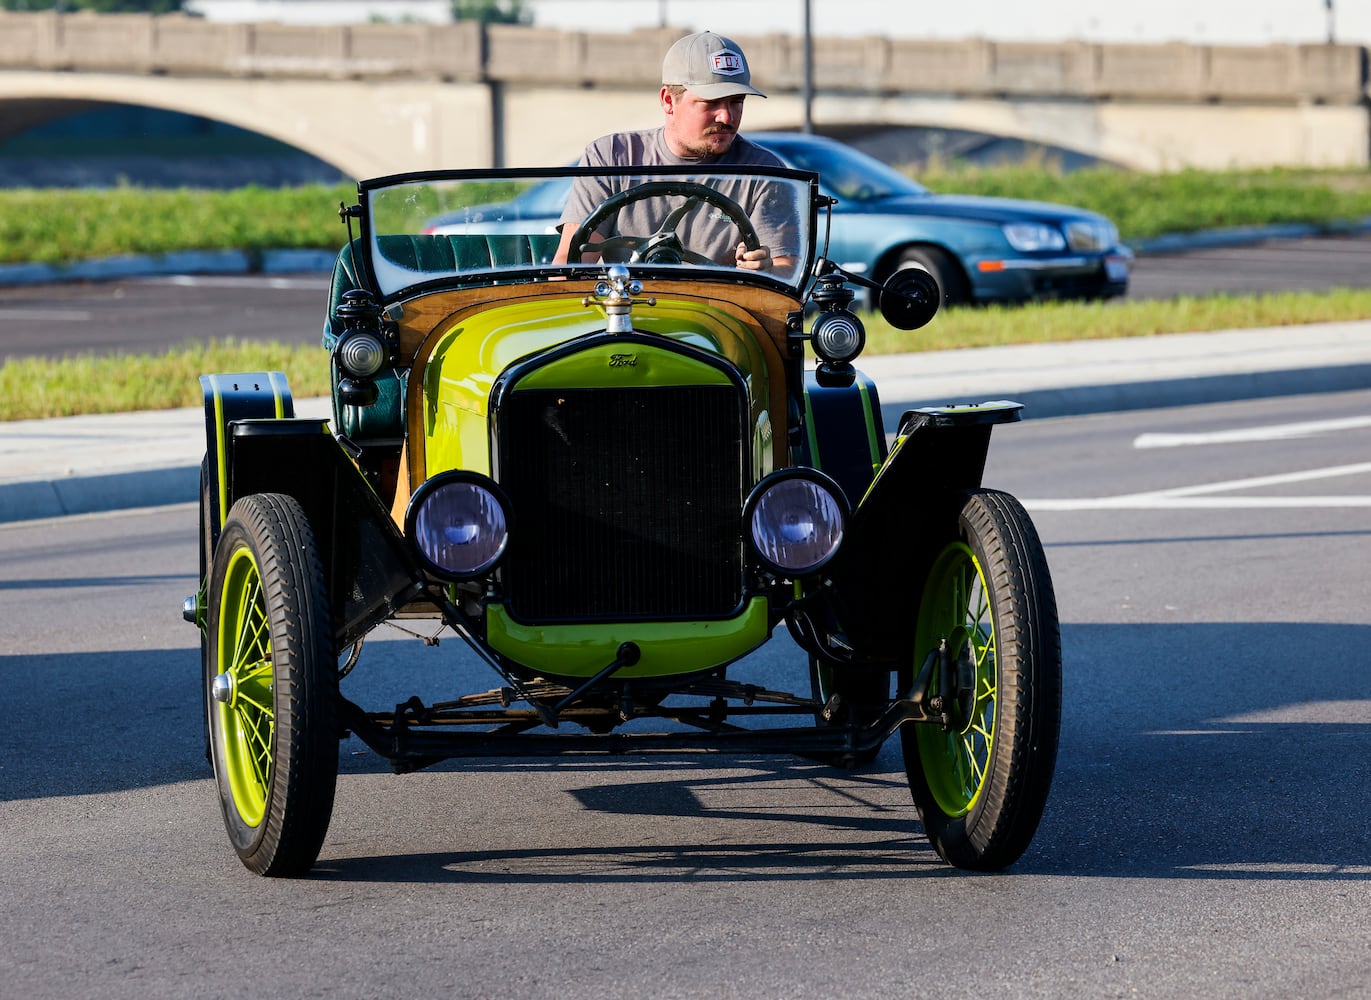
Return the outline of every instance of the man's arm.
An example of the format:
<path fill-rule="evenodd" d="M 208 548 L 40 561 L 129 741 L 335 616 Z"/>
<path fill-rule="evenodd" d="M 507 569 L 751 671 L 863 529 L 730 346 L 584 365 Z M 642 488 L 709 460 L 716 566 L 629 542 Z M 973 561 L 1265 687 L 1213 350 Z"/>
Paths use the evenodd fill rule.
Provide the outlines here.
<path fill-rule="evenodd" d="M 573 236 L 579 227 L 573 223 L 564 223 L 561 227 L 561 236 L 559 245 L 553 257 L 552 263 L 556 264 L 577 263 L 595 263 L 595 260 L 585 261 L 583 254 L 576 254 L 576 260 L 572 260 L 572 251 L 571 244 Z M 590 232 L 588 243 L 598 243 L 603 241 L 604 237 L 596 232 Z"/>

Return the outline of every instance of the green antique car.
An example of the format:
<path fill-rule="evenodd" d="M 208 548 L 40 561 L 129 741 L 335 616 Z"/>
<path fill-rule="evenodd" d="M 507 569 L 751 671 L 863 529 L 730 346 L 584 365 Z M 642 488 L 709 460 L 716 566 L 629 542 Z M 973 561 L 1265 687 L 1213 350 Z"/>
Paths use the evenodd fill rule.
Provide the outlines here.
<path fill-rule="evenodd" d="M 263 875 L 300 876 L 316 863 L 331 819 L 341 739 L 354 736 L 402 773 L 451 758 L 695 752 L 798 755 L 836 766 L 862 766 L 898 731 L 913 801 L 934 849 L 956 867 L 999 870 L 1029 846 L 1045 805 L 1056 757 L 1061 699 L 1060 649 L 1054 594 L 1041 542 L 1020 503 L 981 484 L 992 426 L 1019 418 L 1019 404 L 1003 401 L 911 410 L 887 430 L 875 385 L 853 365 L 866 340 L 850 284 L 870 285 L 888 322 L 912 330 L 933 318 L 940 295 L 928 272 L 908 267 L 878 287 L 824 259 L 827 199 L 812 173 L 779 168 L 562 170 L 416 172 L 361 182 L 333 277 L 323 336 L 332 375 L 333 420 L 296 418 L 285 376 L 271 372 L 203 375 L 207 445 L 202 477 L 201 586 L 182 611 L 201 631 L 208 750 L 230 839 L 245 866 Z M 366 706 L 364 640 L 383 624 L 435 646 L 440 634 L 459 636 L 491 679 L 467 692 L 452 678 L 441 694 Z M 559 259 L 557 233 L 521 217 L 519 196 L 569 174 L 595 205 Z M 750 657 L 785 625 L 794 682 L 747 676 Z M 770 250 L 764 270 L 735 267 L 734 243 Z"/>

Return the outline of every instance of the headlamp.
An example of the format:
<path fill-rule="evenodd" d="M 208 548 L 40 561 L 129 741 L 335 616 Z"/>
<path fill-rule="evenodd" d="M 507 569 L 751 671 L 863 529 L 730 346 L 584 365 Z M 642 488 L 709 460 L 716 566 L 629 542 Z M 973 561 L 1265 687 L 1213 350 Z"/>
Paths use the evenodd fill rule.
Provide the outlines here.
<path fill-rule="evenodd" d="M 794 468 L 776 472 L 762 480 L 753 491 L 744 507 L 744 518 L 752 551 L 764 567 L 781 576 L 796 577 L 816 571 L 829 561 L 839 549 L 845 529 L 847 503 L 838 485 L 815 469 Z"/>
<path fill-rule="evenodd" d="M 349 331 L 336 347 L 336 355 L 338 363 L 345 373 L 355 378 L 369 378 L 375 375 L 384 365 L 386 358 L 386 347 L 379 337 L 372 333 L 361 331 Z"/>
<path fill-rule="evenodd" d="M 844 364 L 850 362 L 860 354 L 865 344 L 865 330 L 859 318 L 844 308 L 820 313 L 812 326 L 810 336 L 814 351 L 821 360 L 836 364 Z"/>
<path fill-rule="evenodd" d="M 490 572 L 505 553 L 508 543 L 508 502 L 497 484 L 485 476 L 467 471 L 453 471 L 440 474 L 426 481 L 412 496 L 406 515 L 405 533 L 423 565 L 436 575 L 451 580 L 471 579 Z"/>

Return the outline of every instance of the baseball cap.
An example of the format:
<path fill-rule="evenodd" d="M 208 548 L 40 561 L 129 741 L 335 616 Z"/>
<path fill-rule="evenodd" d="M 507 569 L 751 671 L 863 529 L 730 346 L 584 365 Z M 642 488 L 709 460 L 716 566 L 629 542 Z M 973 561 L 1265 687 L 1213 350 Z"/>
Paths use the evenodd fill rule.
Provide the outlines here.
<path fill-rule="evenodd" d="M 740 95 L 767 96 L 751 86 L 749 65 L 739 46 L 730 39 L 712 32 L 706 31 L 685 36 L 674 43 L 667 52 L 663 62 L 663 84 L 684 86 L 701 99 L 711 100 Z"/>

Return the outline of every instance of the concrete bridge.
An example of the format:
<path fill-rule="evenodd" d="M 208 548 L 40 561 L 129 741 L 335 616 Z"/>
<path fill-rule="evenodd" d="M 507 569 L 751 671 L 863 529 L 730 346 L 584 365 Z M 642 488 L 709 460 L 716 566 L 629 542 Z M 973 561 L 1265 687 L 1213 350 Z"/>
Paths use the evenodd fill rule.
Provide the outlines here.
<path fill-rule="evenodd" d="M 544 165 L 572 161 L 588 139 L 608 131 L 660 124 L 656 95 L 662 54 L 680 32 L 668 28 L 619 33 L 572 32 L 517 26 L 379 24 L 325 27 L 275 24 L 219 24 L 183 16 L 40 13 L 0 13 L 0 140 L 40 123 L 108 103 L 132 104 L 204 116 L 285 141 L 359 178 L 418 168 Z M 1185 44 L 1006 43 L 982 40 L 940 41 L 870 37 L 814 39 L 811 108 L 816 130 L 921 126 L 969 130 L 1061 147 L 1141 170 L 1246 166 L 1364 166 L 1371 162 L 1371 123 L 1366 48 L 1349 45 L 1200 46 Z M 749 100 L 746 123 L 753 130 L 799 128 L 805 113 L 803 39 L 790 36 L 739 37 L 768 100 Z"/>

